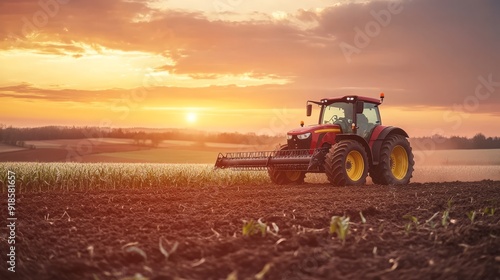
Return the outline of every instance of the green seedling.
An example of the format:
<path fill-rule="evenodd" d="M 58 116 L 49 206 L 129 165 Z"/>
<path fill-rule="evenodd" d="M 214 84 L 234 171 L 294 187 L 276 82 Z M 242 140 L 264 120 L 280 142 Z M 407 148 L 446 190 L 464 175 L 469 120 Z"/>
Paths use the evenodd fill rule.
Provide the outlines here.
<path fill-rule="evenodd" d="M 266 223 L 262 222 L 262 218 L 260 218 L 257 220 L 258 228 L 261 232 L 263 236 L 264 236 L 268 229 L 268 227 Z"/>
<path fill-rule="evenodd" d="M 255 275 L 254 277 L 256 280 L 260 280 L 264 279 L 266 274 L 268 273 L 272 266 L 272 263 L 267 263 L 260 272 Z"/>
<path fill-rule="evenodd" d="M 411 222 L 416 225 L 419 225 L 419 222 L 417 217 L 407 214 L 408 215 L 403 216 L 403 218 L 407 219 Z"/>
<path fill-rule="evenodd" d="M 449 209 L 448 209 L 444 211 L 442 217 L 441 222 L 442 226 L 446 227 L 448 226 L 450 221 L 449 214 Z"/>
<path fill-rule="evenodd" d="M 266 234 L 267 229 L 267 225 L 261 221 L 261 219 L 260 218 L 257 222 L 253 220 L 248 221 L 244 221 L 244 226 L 243 224 L 242 232 L 243 236 L 252 236 L 259 233 L 260 232 L 263 238 Z"/>
<path fill-rule="evenodd" d="M 330 226 L 329 230 L 330 234 L 336 234 L 338 238 L 342 241 L 342 244 L 344 244 L 349 232 L 349 222 L 350 218 L 345 216 L 339 217 L 341 216 L 333 216 L 331 219 Z"/>
<path fill-rule="evenodd" d="M 254 234 L 255 234 L 255 221 L 253 220 L 249 220 L 251 221 L 244 221 L 243 228 L 242 227 L 242 232 L 243 236 L 250 236 Z"/>
<path fill-rule="evenodd" d="M 473 223 L 476 215 L 476 211 L 469 211 L 467 214 L 467 216 L 471 222 L 472 223 Z"/>
<path fill-rule="evenodd" d="M 405 223 L 405 230 L 407 236 L 411 230 L 412 225 L 411 223 L 407 223 L 406 225 Z"/>
<path fill-rule="evenodd" d="M 484 215 L 493 216 L 495 212 L 495 208 L 490 207 L 486 207 L 482 210 L 482 214 Z"/>
<path fill-rule="evenodd" d="M 442 226 L 447 227 L 449 225 L 450 221 L 450 216 L 449 218 L 450 211 L 452 207 L 452 198 L 449 198 L 447 202 L 447 208 L 443 213 L 441 221 Z"/>
<path fill-rule="evenodd" d="M 419 225 L 419 222 L 417 217 L 408 214 L 402 217 L 409 220 L 409 221 L 405 226 L 405 230 L 406 234 L 409 234 L 413 225 L 416 227 Z"/>

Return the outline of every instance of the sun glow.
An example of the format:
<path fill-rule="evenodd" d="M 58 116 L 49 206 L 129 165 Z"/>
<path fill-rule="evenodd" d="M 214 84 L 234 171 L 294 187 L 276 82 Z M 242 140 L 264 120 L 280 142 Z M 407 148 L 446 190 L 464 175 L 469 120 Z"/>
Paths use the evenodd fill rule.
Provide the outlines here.
<path fill-rule="evenodd" d="M 194 112 L 190 112 L 186 114 L 186 121 L 189 123 L 195 123 L 197 120 L 197 114 Z"/>

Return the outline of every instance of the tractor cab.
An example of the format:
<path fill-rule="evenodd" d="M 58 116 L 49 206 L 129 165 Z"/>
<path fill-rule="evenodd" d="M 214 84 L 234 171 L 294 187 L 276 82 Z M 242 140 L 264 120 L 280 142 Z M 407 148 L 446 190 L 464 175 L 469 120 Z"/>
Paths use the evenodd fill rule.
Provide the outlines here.
<path fill-rule="evenodd" d="M 378 106 L 383 102 L 380 100 L 366 97 L 350 96 L 345 96 L 336 98 L 326 98 L 319 101 L 307 101 L 307 116 L 311 116 L 313 104 L 319 105 L 320 109 L 318 124 L 294 129 L 287 133 L 287 144 L 289 149 L 314 149 L 332 146 L 336 141 L 337 135 L 357 135 L 364 139 L 367 144 L 370 140 L 371 136 L 376 127 L 381 125 L 381 120 Z"/>
<path fill-rule="evenodd" d="M 332 124 L 336 124 L 340 126 L 343 134 L 356 134 L 362 137 L 368 142 L 372 132 L 375 127 L 381 124 L 381 120 L 378 106 L 383 102 L 380 100 L 364 97 L 352 96 L 347 96 L 340 98 L 322 99 L 320 102 L 308 101 L 307 107 L 308 115 L 310 115 L 312 103 L 317 104 L 322 107 L 319 116 L 319 125 Z"/>

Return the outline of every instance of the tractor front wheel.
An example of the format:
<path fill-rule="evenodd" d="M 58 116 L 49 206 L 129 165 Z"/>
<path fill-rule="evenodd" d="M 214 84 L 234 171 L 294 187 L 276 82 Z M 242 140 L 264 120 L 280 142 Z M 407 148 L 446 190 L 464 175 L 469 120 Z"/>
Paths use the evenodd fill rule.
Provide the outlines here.
<path fill-rule="evenodd" d="M 296 184 L 303 184 L 304 182 L 305 176 L 305 172 L 301 171 L 287 171 L 276 169 L 272 167 L 268 167 L 268 173 L 270 178 L 272 182 L 279 185 Z M 277 155 L 288 152 L 287 151 L 288 147 L 289 146 L 285 145 L 281 147 L 277 153 Z"/>
<path fill-rule="evenodd" d="M 358 142 L 354 140 L 344 140 L 337 143 L 332 147 L 326 157 L 324 166 L 325 168 L 325 172 L 331 184 L 336 186 L 357 185 L 365 185 L 369 167 L 367 154 L 365 148 Z"/>
<path fill-rule="evenodd" d="M 404 185 L 409 183 L 414 169 L 414 158 L 409 141 L 403 135 L 390 135 L 385 139 L 380 151 L 380 155 L 379 164 L 370 171 L 370 176 L 375 184 L 388 185 Z"/>

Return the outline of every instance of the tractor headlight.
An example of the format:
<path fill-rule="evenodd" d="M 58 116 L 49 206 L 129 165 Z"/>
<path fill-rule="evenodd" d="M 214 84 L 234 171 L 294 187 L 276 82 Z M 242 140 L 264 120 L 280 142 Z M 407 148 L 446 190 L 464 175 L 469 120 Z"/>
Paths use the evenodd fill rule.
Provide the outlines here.
<path fill-rule="evenodd" d="M 291 140 L 293 136 L 288 134 L 287 135 L 287 140 Z"/>
<path fill-rule="evenodd" d="M 301 140 L 303 140 L 309 138 L 311 135 L 311 133 L 304 133 L 306 134 L 301 134 L 296 136 Z"/>

